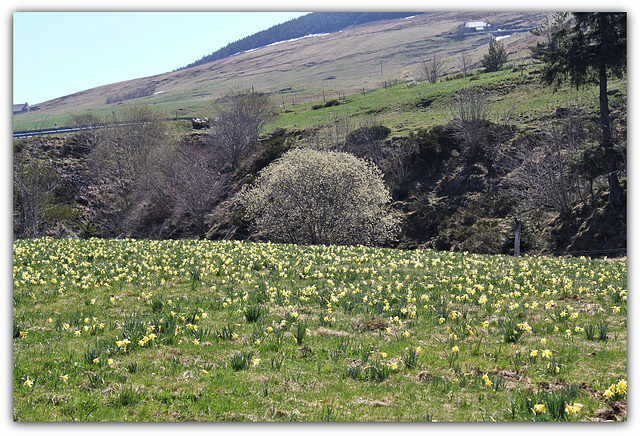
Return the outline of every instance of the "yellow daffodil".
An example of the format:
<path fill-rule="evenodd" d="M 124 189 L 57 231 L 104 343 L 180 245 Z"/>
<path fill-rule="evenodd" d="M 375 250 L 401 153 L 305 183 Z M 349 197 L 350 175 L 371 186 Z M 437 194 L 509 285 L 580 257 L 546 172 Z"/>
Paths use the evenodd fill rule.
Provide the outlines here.
<path fill-rule="evenodd" d="M 622 395 L 626 394 L 627 390 L 627 381 L 625 380 L 620 380 L 617 385 L 617 392 Z"/>
<path fill-rule="evenodd" d="M 69 376 L 65 374 L 66 375 L 60 375 L 59 378 L 64 381 L 66 382 L 67 380 L 68 382 Z"/>
<path fill-rule="evenodd" d="M 571 415 L 580 411 L 583 406 L 582 404 L 578 403 L 573 403 L 571 404 L 567 404 L 565 407 L 565 413 L 567 413 L 567 415 Z"/>
<path fill-rule="evenodd" d="M 538 403 L 533 406 L 533 412 L 537 414 L 546 411 L 546 405 L 544 404 Z"/>
<path fill-rule="evenodd" d="M 32 387 L 34 382 L 29 377 L 28 375 L 24 383 L 24 385 L 28 387 Z"/>

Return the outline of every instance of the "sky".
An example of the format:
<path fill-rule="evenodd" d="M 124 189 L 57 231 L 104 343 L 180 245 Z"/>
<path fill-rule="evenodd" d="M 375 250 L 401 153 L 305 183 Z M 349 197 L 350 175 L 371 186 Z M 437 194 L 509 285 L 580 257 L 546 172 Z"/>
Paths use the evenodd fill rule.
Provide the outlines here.
<path fill-rule="evenodd" d="M 66 11 L 46 12 L 16 11 L 12 13 L 13 25 L 13 91 L 12 99 L 15 104 L 27 103 L 31 105 L 99 86 L 169 72 L 185 66 L 237 40 L 273 26 L 301 16 L 307 12 L 78 12 Z"/>

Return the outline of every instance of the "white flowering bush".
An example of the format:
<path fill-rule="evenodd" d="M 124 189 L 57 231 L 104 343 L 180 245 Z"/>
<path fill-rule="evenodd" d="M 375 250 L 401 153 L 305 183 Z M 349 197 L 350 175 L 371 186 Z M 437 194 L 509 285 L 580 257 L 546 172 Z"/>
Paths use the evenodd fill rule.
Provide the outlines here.
<path fill-rule="evenodd" d="M 243 193 L 240 203 L 248 218 L 262 237 L 274 242 L 306 244 L 347 245 L 380 245 L 393 239 L 398 229 L 398 220 L 390 213 L 389 206 L 391 198 L 380 171 L 375 165 L 347 153 L 322 151 L 301 148 L 292 150 L 263 170 L 252 187 Z"/>

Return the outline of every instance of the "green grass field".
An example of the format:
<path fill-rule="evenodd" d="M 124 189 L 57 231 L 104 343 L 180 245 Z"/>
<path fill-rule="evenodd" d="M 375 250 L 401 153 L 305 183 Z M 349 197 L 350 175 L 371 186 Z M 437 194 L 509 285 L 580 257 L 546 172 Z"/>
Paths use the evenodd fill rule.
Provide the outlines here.
<path fill-rule="evenodd" d="M 571 421 L 626 420 L 627 338 L 626 260 L 573 258 L 487 256 L 429 251 L 408 251 L 355 247 L 274 245 L 233 242 L 110 240 L 15 240 L 13 247 L 13 418 L 17 421 Z"/>

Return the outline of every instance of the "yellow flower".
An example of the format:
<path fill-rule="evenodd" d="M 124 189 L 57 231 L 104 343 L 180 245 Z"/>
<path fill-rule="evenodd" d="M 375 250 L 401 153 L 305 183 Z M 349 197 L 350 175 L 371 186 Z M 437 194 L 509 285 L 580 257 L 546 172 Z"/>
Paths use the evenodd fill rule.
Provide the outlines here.
<path fill-rule="evenodd" d="M 531 357 L 536 357 L 538 353 L 538 350 L 534 350 L 536 349 L 532 350 L 531 349 L 530 356 Z"/>
<path fill-rule="evenodd" d="M 582 404 L 578 403 L 574 403 L 570 405 L 568 403 L 565 407 L 565 412 L 569 415 L 571 415 L 580 411 L 583 406 Z"/>
<path fill-rule="evenodd" d="M 612 390 L 610 389 L 608 389 L 604 391 L 604 396 L 607 398 L 611 398 L 614 394 Z"/>
<path fill-rule="evenodd" d="M 617 385 L 617 391 L 618 393 L 623 395 L 626 394 L 627 388 L 627 381 L 625 380 L 620 380 Z"/>
<path fill-rule="evenodd" d="M 200 343 L 198 339 L 194 339 L 193 342 L 193 344 L 197 345 L 201 344 Z"/>
<path fill-rule="evenodd" d="M 543 345 L 547 343 L 547 339 L 545 338 L 541 338 L 540 342 L 542 343 L 540 344 L 544 344 Z"/>
<path fill-rule="evenodd" d="M 543 357 L 550 358 L 552 355 L 552 351 L 548 349 L 546 349 L 542 351 L 542 353 Z"/>
<path fill-rule="evenodd" d="M 59 378 L 64 381 L 66 381 L 64 382 L 68 381 L 69 377 L 68 375 L 60 375 Z"/>
<path fill-rule="evenodd" d="M 485 379 L 485 383 L 487 387 L 491 387 L 492 383 L 491 380 L 487 379 L 486 381 Z"/>
<path fill-rule="evenodd" d="M 455 354 L 456 353 L 460 350 L 459 349 L 457 345 L 453 347 L 452 346 L 452 350 Z"/>
<path fill-rule="evenodd" d="M 547 405 L 538 403 L 539 404 L 535 404 L 533 408 L 534 413 L 540 413 L 546 411 L 546 406 Z"/>
<path fill-rule="evenodd" d="M 29 377 L 28 375 L 24 383 L 24 385 L 28 387 L 32 387 L 34 382 Z"/>
<path fill-rule="evenodd" d="M 253 366 L 255 366 L 259 364 L 260 363 L 260 359 L 256 357 L 254 357 L 253 356 L 252 361 Z"/>

